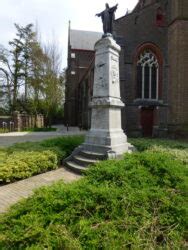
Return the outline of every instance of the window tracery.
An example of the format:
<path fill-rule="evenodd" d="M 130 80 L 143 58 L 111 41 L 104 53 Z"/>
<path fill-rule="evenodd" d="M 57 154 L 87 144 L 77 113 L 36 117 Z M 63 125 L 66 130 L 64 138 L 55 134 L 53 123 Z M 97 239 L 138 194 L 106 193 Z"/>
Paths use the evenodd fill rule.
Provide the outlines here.
<path fill-rule="evenodd" d="M 158 100 L 159 84 L 159 64 L 156 56 L 153 52 L 149 50 L 146 50 L 142 53 L 141 53 L 138 59 L 137 64 L 137 97 L 143 99 L 147 99 Z"/>

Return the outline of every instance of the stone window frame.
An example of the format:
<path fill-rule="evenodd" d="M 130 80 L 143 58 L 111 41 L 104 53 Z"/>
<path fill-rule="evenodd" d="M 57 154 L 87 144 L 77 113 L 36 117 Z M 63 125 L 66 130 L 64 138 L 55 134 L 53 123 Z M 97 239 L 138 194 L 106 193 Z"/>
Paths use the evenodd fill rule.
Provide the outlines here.
<path fill-rule="evenodd" d="M 137 63 L 137 67 L 140 66 L 141 66 L 141 91 L 140 96 L 137 97 L 143 99 L 158 100 L 159 94 L 159 90 L 158 92 L 159 86 L 159 64 L 156 55 L 150 50 L 144 50 L 139 56 Z M 148 85 L 149 83 L 148 89 L 145 89 L 145 83 L 146 69 L 147 65 L 149 70 L 148 79 Z M 155 69 L 155 85 L 157 86 L 152 86 L 154 85 L 154 81 L 152 81 L 152 76 Z M 152 92 L 155 87 L 154 94 L 154 96 Z M 138 86 L 138 81 L 137 84 Z"/>
<path fill-rule="evenodd" d="M 158 63 L 158 72 L 159 70 L 158 77 L 158 100 L 160 100 L 162 99 L 162 95 L 163 75 L 163 56 L 161 50 L 156 44 L 148 42 L 147 42 L 138 46 L 135 50 L 135 52 L 133 56 L 134 72 L 135 72 L 134 75 L 135 95 L 135 99 L 140 99 L 142 98 L 138 98 L 138 93 L 137 76 L 137 63 L 139 59 L 139 56 L 145 51 L 150 51 L 156 56 Z M 147 100 L 149 100 L 148 98 Z"/>

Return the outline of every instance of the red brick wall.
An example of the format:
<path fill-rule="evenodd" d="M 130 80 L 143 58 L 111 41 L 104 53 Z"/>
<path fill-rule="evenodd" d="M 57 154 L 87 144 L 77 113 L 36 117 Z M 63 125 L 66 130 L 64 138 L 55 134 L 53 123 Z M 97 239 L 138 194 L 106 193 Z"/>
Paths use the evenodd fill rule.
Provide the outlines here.
<path fill-rule="evenodd" d="M 64 106 L 65 110 L 65 123 L 70 125 L 68 126 L 78 126 L 79 124 L 79 116 L 78 112 L 79 98 L 79 91 L 78 93 L 79 87 L 79 83 L 80 81 L 83 77 L 86 72 L 87 72 L 88 68 L 93 60 L 95 52 L 86 50 L 71 49 L 69 50 L 68 63 L 67 75 L 66 88 L 66 98 L 65 96 L 66 101 Z M 71 53 L 75 53 L 75 58 L 71 58 Z M 74 73 L 76 74 L 71 74 L 72 71 L 76 72 Z"/>
<path fill-rule="evenodd" d="M 173 22 L 175 20 L 180 19 L 178 20 L 187 19 L 188 21 L 188 0 L 170 0 L 171 10 L 171 21 Z"/>
<path fill-rule="evenodd" d="M 170 25 L 168 31 L 168 47 L 169 69 L 169 86 L 168 90 L 169 102 L 169 112 L 168 116 L 169 132 L 178 135 L 178 133 L 182 135 L 188 135 L 188 73 L 188 0 L 171 0 L 171 12 Z"/>
<path fill-rule="evenodd" d="M 169 122 L 174 124 L 175 123 L 179 124 L 188 123 L 188 65 L 188 21 L 176 21 L 169 29 L 169 34 L 168 32 L 169 40 L 169 95 L 170 103 L 169 118 Z"/>

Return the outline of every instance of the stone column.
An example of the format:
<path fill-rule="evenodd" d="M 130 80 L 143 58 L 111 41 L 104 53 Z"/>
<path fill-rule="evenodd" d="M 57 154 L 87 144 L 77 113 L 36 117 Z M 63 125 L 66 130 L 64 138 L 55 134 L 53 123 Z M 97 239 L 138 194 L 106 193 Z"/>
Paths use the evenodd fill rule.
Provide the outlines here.
<path fill-rule="evenodd" d="M 14 127 L 15 131 L 19 131 L 17 132 L 21 131 L 22 123 L 21 117 L 19 111 L 14 111 L 13 116 Z"/>
<path fill-rule="evenodd" d="M 27 114 L 24 110 L 24 112 L 22 112 L 21 116 L 22 122 L 22 126 L 21 130 L 27 130 L 28 129 L 27 122 Z"/>
<path fill-rule="evenodd" d="M 41 113 L 40 116 L 40 125 L 42 129 L 44 126 L 44 117 Z"/>
<path fill-rule="evenodd" d="M 86 137 L 85 142 L 83 145 L 84 150 L 106 154 L 110 157 L 112 155 L 116 157 L 120 156 L 131 149 L 131 145 L 127 141 L 127 137 L 123 131 L 121 127 L 121 110 L 124 106 L 120 96 L 119 69 L 119 58 L 120 46 L 116 44 L 115 40 L 110 36 L 108 36 L 98 41 L 95 46 L 96 55 L 95 60 L 95 72 L 94 77 L 93 96 L 90 105 L 92 109 L 91 122 L 91 128 Z"/>

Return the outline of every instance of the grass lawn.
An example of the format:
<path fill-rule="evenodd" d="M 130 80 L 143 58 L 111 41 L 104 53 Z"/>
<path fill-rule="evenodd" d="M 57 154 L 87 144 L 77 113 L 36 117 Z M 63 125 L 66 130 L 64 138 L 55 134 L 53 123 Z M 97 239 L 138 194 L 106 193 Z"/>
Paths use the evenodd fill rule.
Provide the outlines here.
<path fill-rule="evenodd" d="M 49 187 L 45 187 L 40 189 L 31 197 L 13 206 L 8 213 L 0 217 L 0 249 L 73 249 L 151 249 L 187 249 L 188 243 L 188 144 L 174 141 L 141 139 L 132 139 L 130 140 L 136 147 L 140 151 L 132 154 L 125 154 L 124 159 L 115 161 L 116 160 L 104 161 L 99 163 L 87 171 L 86 176 L 77 182 L 70 184 L 66 184 L 59 182 Z M 57 141 L 53 145 L 49 143 L 52 147 L 57 145 Z"/>
<path fill-rule="evenodd" d="M 0 134 L 3 133 L 8 133 L 9 131 L 7 128 L 3 129 L 5 128 L 0 128 Z"/>
<path fill-rule="evenodd" d="M 42 128 L 33 128 L 24 130 L 22 131 L 35 132 L 52 132 L 57 130 L 57 128 L 51 127 L 44 127 Z"/>

